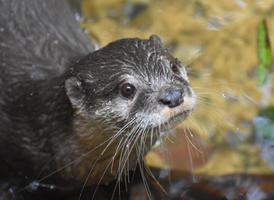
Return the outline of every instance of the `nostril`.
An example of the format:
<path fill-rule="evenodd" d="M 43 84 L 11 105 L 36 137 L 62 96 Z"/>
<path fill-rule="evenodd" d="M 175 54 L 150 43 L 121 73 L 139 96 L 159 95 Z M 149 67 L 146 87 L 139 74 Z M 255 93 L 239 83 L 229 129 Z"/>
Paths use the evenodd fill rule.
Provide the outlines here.
<path fill-rule="evenodd" d="M 171 108 L 175 107 L 179 105 L 183 102 L 182 91 L 177 89 L 178 90 L 171 90 L 167 91 L 161 96 L 159 100 L 162 104 L 167 106 Z"/>
<path fill-rule="evenodd" d="M 163 98 L 159 100 L 161 101 L 160 102 L 165 105 L 170 105 L 171 103 L 171 101 L 166 99 L 167 98 Z"/>

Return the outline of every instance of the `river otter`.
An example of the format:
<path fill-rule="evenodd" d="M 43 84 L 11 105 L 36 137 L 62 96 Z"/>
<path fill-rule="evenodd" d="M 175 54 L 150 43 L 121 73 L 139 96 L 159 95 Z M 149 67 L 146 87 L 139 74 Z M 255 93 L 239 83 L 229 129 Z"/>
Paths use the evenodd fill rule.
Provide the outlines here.
<path fill-rule="evenodd" d="M 60 180 L 73 185 L 88 185 L 105 184 L 115 179 L 120 179 L 141 162 L 144 155 L 159 137 L 162 130 L 170 129 L 187 117 L 195 105 L 195 96 L 190 86 L 185 69 L 178 60 L 172 57 L 162 43 L 159 37 L 154 35 L 147 39 L 129 38 L 115 41 L 97 51 L 83 32 L 66 2 L 62 0 L 0 0 L 0 137 L 1 181 L 0 197 L 10 199 L 16 192 L 10 188 L 16 187 L 18 195 L 21 190 L 29 189 L 37 183 L 39 184 L 46 180 Z"/>

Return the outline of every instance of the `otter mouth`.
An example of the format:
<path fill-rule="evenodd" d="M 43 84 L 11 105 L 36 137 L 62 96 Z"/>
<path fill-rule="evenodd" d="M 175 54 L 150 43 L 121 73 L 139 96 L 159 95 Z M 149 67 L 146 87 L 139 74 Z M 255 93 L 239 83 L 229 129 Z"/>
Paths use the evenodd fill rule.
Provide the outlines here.
<path fill-rule="evenodd" d="M 173 117 L 172 115 L 168 121 L 169 122 L 178 121 L 178 123 L 179 123 L 186 119 L 192 111 L 193 110 L 187 110 L 183 111 L 174 115 Z"/>
<path fill-rule="evenodd" d="M 174 128 L 185 120 L 186 120 L 186 118 L 190 115 L 193 110 L 194 109 L 188 109 L 190 110 L 186 110 L 176 114 L 172 116 L 165 122 L 160 125 L 161 127 L 161 131 L 167 131 Z"/>
<path fill-rule="evenodd" d="M 153 113 L 148 113 L 144 112 L 137 116 L 138 119 L 139 117 L 139 124 L 140 128 L 145 129 L 158 129 L 159 131 L 163 131 L 168 132 L 168 130 L 171 130 L 184 121 L 192 112 L 195 106 L 195 98 L 191 96 L 186 98 L 185 99 L 184 103 L 183 103 L 176 107 L 167 107 L 167 106 L 159 108 Z"/>
<path fill-rule="evenodd" d="M 167 128 L 164 129 L 171 129 L 175 128 L 178 124 L 182 123 L 190 114 L 193 111 L 195 103 L 195 98 L 192 96 L 188 96 L 184 98 L 184 102 L 180 105 L 178 107 L 172 108 L 167 108 L 167 107 L 162 109 L 161 114 L 165 119 L 161 125 L 162 126 Z"/>
<path fill-rule="evenodd" d="M 192 113 L 193 109 L 189 109 L 177 113 L 171 116 L 166 120 L 159 124 L 154 124 L 150 126 L 146 127 L 149 129 L 158 129 L 159 131 L 168 132 L 168 131 L 173 129 L 178 125 L 187 119 L 188 116 Z"/>

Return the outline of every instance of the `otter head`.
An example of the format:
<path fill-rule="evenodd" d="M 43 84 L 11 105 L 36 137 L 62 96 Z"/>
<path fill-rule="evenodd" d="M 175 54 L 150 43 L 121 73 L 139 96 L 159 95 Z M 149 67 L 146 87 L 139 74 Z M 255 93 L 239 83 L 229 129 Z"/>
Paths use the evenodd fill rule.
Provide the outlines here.
<path fill-rule="evenodd" d="M 190 86 L 185 69 L 178 60 L 171 56 L 168 51 L 163 45 L 158 36 L 151 36 L 148 40 L 144 40 L 135 38 L 131 39 L 124 39 L 113 42 L 81 59 L 73 66 L 70 74 L 65 83 L 67 95 L 71 103 L 75 110 L 74 125 L 74 131 L 77 135 L 79 140 L 76 146 L 85 148 L 87 152 L 92 152 L 92 155 L 83 157 L 84 160 L 81 165 L 81 170 L 75 170 L 78 177 L 87 177 L 86 172 L 90 172 L 90 163 L 97 163 L 93 170 L 92 180 L 102 180 L 100 176 L 112 177 L 115 170 L 117 172 L 115 176 L 120 178 L 125 167 L 124 163 L 128 163 L 128 169 L 133 169 L 136 164 L 142 162 L 142 157 L 159 138 L 161 131 L 174 127 L 177 123 L 181 122 L 189 115 L 193 108 L 195 103 L 195 96 Z M 107 170 L 109 161 L 113 162 L 111 170 Z M 79 171 L 84 172 L 79 176 Z M 98 146 L 102 147 L 99 151 Z M 136 154 L 130 152 L 137 152 Z"/>
<path fill-rule="evenodd" d="M 140 131 L 156 128 L 158 131 L 167 127 L 172 127 L 179 122 L 183 121 L 193 109 L 195 102 L 195 96 L 189 84 L 185 68 L 176 58 L 172 57 L 168 51 L 164 46 L 158 36 L 153 35 L 148 40 L 144 40 L 135 38 L 131 39 L 124 39 L 113 42 L 102 48 L 92 53 L 83 59 L 79 61 L 73 69 L 71 77 L 66 80 L 66 86 L 67 94 L 74 108 L 87 119 L 92 121 L 106 129 L 136 128 Z"/>

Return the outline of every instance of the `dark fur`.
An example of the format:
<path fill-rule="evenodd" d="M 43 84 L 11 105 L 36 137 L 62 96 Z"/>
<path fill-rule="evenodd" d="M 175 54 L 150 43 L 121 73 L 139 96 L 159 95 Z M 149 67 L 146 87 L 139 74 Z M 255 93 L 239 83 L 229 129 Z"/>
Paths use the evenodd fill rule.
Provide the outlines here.
<path fill-rule="evenodd" d="M 102 148 L 86 156 L 80 157 L 99 144 L 103 143 L 132 119 L 138 119 L 127 128 L 134 131 L 129 133 L 134 136 L 129 140 L 122 140 L 131 137 L 124 133 L 118 136 L 120 140 L 124 142 L 118 152 L 122 150 L 122 170 L 117 172 L 119 159 L 114 159 L 114 171 L 121 177 L 125 166 L 131 169 L 135 168 L 136 164 L 141 162 L 144 155 L 159 136 L 158 132 L 150 137 L 151 141 L 145 139 L 149 134 L 149 130 L 154 129 L 158 131 L 165 122 L 172 126 L 172 121 L 182 121 L 189 113 L 194 103 L 185 110 L 173 109 L 174 113 L 181 117 L 169 118 L 159 112 L 168 107 L 159 100 L 170 90 L 180 90 L 182 94 L 180 98 L 192 96 L 185 71 L 177 69 L 180 64 L 168 53 L 157 36 L 151 36 L 147 41 L 136 38 L 118 40 L 96 51 L 76 21 L 74 14 L 64 0 L 0 0 L 0 153 L 0 160 L 2 164 L 0 168 L 0 198 L 5 199 L 19 199 L 20 195 L 26 196 L 31 195 L 35 199 L 36 186 L 34 181 L 73 161 L 78 161 L 61 171 L 46 179 L 47 183 L 43 183 L 47 191 L 52 187 L 55 192 L 61 191 L 68 195 L 67 190 L 71 191 L 71 186 L 82 186 L 86 176 L 91 181 L 90 185 L 98 183 L 101 176 L 105 183 L 113 180 L 117 176 L 108 168 L 104 169 L 106 165 L 105 160 L 110 161 L 117 149 L 117 141 L 113 142 L 104 153 Z M 119 92 L 119 88 L 124 81 L 135 84 L 137 92 L 133 99 L 124 98 Z M 96 162 L 96 170 L 100 177 L 90 176 L 89 172 L 92 162 Z M 134 150 L 130 151 L 124 148 L 133 146 Z M 141 158 L 138 152 L 142 152 Z"/>
<path fill-rule="evenodd" d="M 75 190 L 72 185 L 53 177 L 48 178 L 46 182 L 50 186 L 62 185 L 53 190 L 45 187 L 30 188 L 28 184 L 40 177 L 42 170 L 46 175 L 56 169 L 55 163 L 51 162 L 55 154 L 66 139 L 72 136 L 73 132 L 72 128 L 73 112 L 72 106 L 65 89 L 65 79 L 72 75 L 70 70 L 77 60 L 92 52 L 94 48 L 81 28 L 69 6 L 62 0 L 0 0 L 0 118 L 0 200 L 14 199 L 18 200 L 25 199 L 77 199 L 81 190 Z M 108 189 L 98 193 L 97 199 L 108 199 L 112 192 L 105 194 Z M 88 189 L 87 199 L 92 195 L 92 189 Z M 75 158 L 68 152 L 68 161 Z M 84 194 L 81 199 L 86 199 Z M 79 184 L 81 189 L 83 182 Z M 63 184 L 66 188 L 62 189 Z"/>
<path fill-rule="evenodd" d="M 7 186 L 7 190 L 12 184 L 7 184 L 10 181 L 15 184 L 23 185 L 21 180 L 25 182 L 32 180 L 38 175 L 33 173 L 44 166 L 46 161 L 52 158 L 56 148 L 63 139 L 71 134 L 72 109 L 64 88 L 64 74 L 69 68 L 71 62 L 93 51 L 94 48 L 80 27 L 68 5 L 62 0 L 0 0 L 0 112 L 0 139 L 1 179 Z M 13 179 L 21 179 L 19 182 Z"/>

